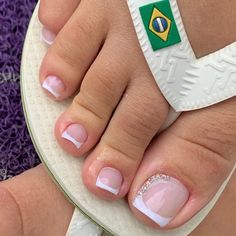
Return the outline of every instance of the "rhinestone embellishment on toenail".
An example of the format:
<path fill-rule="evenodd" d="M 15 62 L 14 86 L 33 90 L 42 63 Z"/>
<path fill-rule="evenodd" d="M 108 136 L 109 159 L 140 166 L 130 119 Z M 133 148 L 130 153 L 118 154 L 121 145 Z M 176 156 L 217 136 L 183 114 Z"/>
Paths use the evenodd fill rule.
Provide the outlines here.
<path fill-rule="evenodd" d="M 133 206 L 138 210 L 160 226 L 160 227 L 164 227 L 169 224 L 172 220 L 178 213 L 188 200 L 189 193 L 186 187 L 178 180 L 172 177 L 162 174 L 156 174 L 148 179 L 143 185 L 135 197 L 133 202 Z"/>
<path fill-rule="evenodd" d="M 164 181 L 169 181 L 170 179 L 170 177 L 166 175 L 162 174 L 158 174 L 156 175 L 155 175 L 151 177 L 146 181 L 142 187 L 138 192 L 137 195 L 141 195 L 145 193 L 152 184 L 161 180 Z"/>

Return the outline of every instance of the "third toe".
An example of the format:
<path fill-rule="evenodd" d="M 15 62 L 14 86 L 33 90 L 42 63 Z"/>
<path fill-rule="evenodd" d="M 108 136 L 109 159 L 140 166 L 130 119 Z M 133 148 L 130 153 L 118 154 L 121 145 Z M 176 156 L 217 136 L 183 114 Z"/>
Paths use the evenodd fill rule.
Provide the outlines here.
<path fill-rule="evenodd" d="M 125 196 L 129 190 L 130 186 L 135 175 L 138 167 L 142 159 L 145 149 L 162 124 L 168 112 L 169 107 L 163 100 L 162 96 L 158 91 L 154 81 L 150 78 L 141 79 L 139 78 L 127 89 L 111 119 L 105 132 L 102 136 L 100 141 L 96 147 L 86 159 L 83 169 L 83 179 L 89 190 L 102 198 L 110 200 L 114 200 Z"/>

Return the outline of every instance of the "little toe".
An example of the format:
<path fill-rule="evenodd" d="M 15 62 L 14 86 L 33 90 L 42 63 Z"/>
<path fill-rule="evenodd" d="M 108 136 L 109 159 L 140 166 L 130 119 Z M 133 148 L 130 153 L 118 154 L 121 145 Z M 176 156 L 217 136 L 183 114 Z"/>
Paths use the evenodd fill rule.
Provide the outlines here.
<path fill-rule="evenodd" d="M 153 141 L 145 154 L 144 159 L 138 171 L 132 186 L 129 197 L 130 207 L 138 219 L 154 227 L 174 228 L 183 224 L 190 219 L 206 205 L 213 197 L 234 166 L 236 149 L 236 119 L 235 98 L 203 110 L 185 113 L 166 131 Z"/>
<path fill-rule="evenodd" d="M 62 29 L 58 34 L 54 42 L 47 52 L 43 60 L 40 71 L 40 82 L 47 93 L 53 98 L 58 100 L 62 100 L 72 95 L 78 90 L 82 80 L 88 69 L 97 55 L 103 43 L 106 32 L 106 26 L 105 17 L 101 16 L 102 13 L 98 10 L 93 10 L 93 17 L 92 19 L 88 17 L 88 13 L 90 10 L 90 5 L 85 1 L 79 4 L 74 13 Z"/>
<path fill-rule="evenodd" d="M 40 21 L 43 25 L 44 26 L 42 30 L 41 35 L 42 39 L 49 45 L 50 45 L 54 42 L 56 35 L 63 27 L 69 19 L 77 7 L 80 1 L 81 0 L 69 0 L 65 2 L 66 1 L 60 0 L 56 1 L 46 0 L 41 0 L 39 4 L 39 9 L 38 16 Z"/>

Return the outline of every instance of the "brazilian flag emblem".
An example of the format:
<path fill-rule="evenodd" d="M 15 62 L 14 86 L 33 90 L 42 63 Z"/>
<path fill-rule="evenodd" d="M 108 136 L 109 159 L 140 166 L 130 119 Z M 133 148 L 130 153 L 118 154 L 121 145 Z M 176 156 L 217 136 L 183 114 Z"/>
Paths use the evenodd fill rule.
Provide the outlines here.
<path fill-rule="evenodd" d="M 173 15 L 169 1 L 170 0 L 160 0 L 156 2 L 151 4 L 140 7 L 140 11 L 143 22 L 149 39 L 151 44 L 154 51 L 179 43 L 181 40 L 175 21 Z"/>

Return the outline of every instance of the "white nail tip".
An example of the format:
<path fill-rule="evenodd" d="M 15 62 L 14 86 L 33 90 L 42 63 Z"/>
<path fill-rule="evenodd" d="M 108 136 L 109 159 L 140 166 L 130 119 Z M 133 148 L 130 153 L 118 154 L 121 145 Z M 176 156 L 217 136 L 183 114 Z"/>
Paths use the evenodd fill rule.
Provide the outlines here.
<path fill-rule="evenodd" d="M 141 195 L 138 195 L 135 199 L 133 203 L 133 206 L 138 209 L 138 210 L 144 214 L 156 223 L 161 227 L 164 227 L 169 224 L 172 219 L 172 218 L 163 217 L 156 213 L 152 211 L 148 208 L 146 207 L 145 203 L 144 203 Z"/>
<path fill-rule="evenodd" d="M 61 95 L 59 94 L 52 89 L 48 84 L 46 80 L 45 80 L 43 84 L 42 83 L 42 87 L 52 94 L 54 96 L 57 98 Z"/>
<path fill-rule="evenodd" d="M 79 142 L 72 137 L 66 132 L 68 131 L 66 131 L 62 134 L 62 138 L 66 139 L 67 140 L 72 142 L 76 147 L 78 150 L 81 146 L 82 144 L 83 143 Z"/>
<path fill-rule="evenodd" d="M 119 191 L 119 187 L 118 189 L 112 188 L 108 186 L 101 182 L 100 178 L 98 177 L 96 182 L 96 186 L 102 189 L 112 193 L 112 194 L 117 195 L 118 195 Z"/>
<path fill-rule="evenodd" d="M 45 38 L 43 34 L 41 34 L 41 37 L 43 41 L 47 44 L 51 46 L 53 43 L 53 41 L 50 41 Z"/>
<path fill-rule="evenodd" d="M 55 36 L 51 31 L 50 33 L 47 29 L 43 29 L 41 33 L 41 38 L 46 44 L 51 45 L 53 44 Z M 44 33 L 49 33 L 50 34 L 52 39 L 49 39 L 44 36 Z"/>

